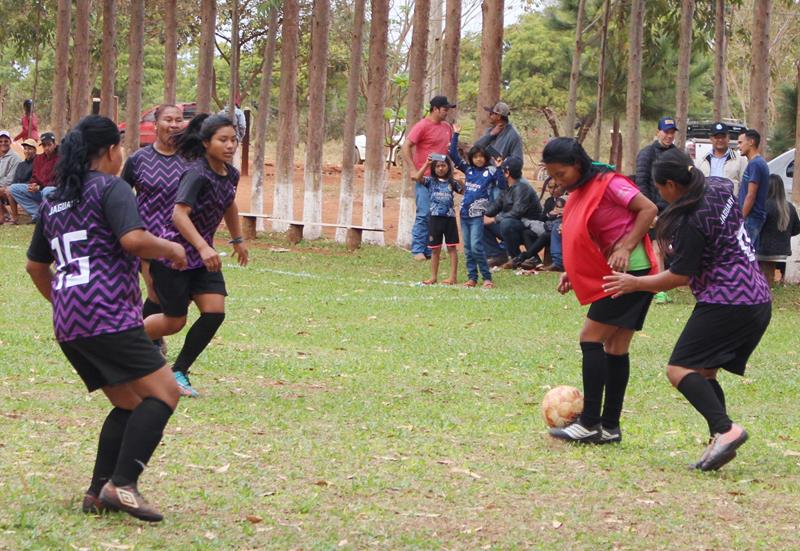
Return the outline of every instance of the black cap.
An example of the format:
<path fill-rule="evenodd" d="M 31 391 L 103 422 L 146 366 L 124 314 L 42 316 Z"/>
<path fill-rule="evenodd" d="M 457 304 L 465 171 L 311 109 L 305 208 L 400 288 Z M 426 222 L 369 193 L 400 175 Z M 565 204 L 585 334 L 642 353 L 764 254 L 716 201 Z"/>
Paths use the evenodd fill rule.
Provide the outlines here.
<path fill-rule="evenodd" d="M 42 134 L 40 138 L 40 142 L 45 143 L 43 142 L 49 141 L 55 143 L 56 139 L 55 140 L 55 135 L 51 132 L 46 132 Z"/>
<path fill-rule="evenodd" d="M 456 104 L 451 104 L 446 96 L 437 95 L 433 97 L 430 101 L 431 108 L 440 108 L 445 107 L 452 108 L 456 108 Z"/>
<path fill-rule="evenodd" d="M 721 122 L 717 122 L 712 125 L 711 136 L 723 134 L 727 135 L 729 131 L 728 127 L 725 123 Z"/>
<path fill-rule="evenodd" d="M 522 159 L 515 156 L 510 156 L 503 161 L 502 166 L 503 169 L 508 171 L 511 176 L 515 178 L 520 178 L 522 174 L 523 163 Z"/>

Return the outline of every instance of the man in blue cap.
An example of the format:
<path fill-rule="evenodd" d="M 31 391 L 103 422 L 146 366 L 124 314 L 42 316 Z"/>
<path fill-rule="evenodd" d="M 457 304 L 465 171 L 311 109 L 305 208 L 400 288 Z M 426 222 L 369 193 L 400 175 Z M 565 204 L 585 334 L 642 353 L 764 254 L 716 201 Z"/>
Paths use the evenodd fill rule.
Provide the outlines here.
<path fill-rule="evenodd" d="M 711 137 L 712 151 L 698 161 L 698 168 L 706 177 L 713 176 L 726 178 L 734 182 L 734 196 L 738 194 L 739 186 L 748 162 L 747 158 L 729 147 L 729 127 L 723 121 L 712 124 Z"/>
<path fill-rule="evenodd" d="M 656 188 L 652 178 L 652 167 L 655 161 L 666 151 L 675 147 L 674 143 L 675 135 L 678 130 L 674 117 L 665 116 L 659 119 L 656 139 L 650 144 L 642 149 L 637 156 L 635 182 L 640 192 L 657 206 L 660 214 L 668 205 L 660 195 Z M 663 304 L 672 301 L 665 292 L 656 293 L 654 300 L 658 304 Z M 651 239 L 655 234 L 651 229 Z"/>

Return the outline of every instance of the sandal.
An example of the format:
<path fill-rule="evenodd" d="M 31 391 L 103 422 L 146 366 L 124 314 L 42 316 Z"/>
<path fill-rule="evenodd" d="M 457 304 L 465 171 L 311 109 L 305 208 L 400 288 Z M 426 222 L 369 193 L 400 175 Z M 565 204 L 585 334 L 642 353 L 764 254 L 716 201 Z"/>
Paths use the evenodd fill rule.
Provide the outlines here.
<path fill-rule="evenodd" d="M 437 280 L 433 279 L 429 279 L 422 281 L 421 284 L 426 286 L 435 285 L 437 282 Z"/>
<path fill-rule="evenodd" d="M 444 285 L 453 285 L 457 283 L 457 281 L 456 280 L 446 279 L 442 281 L 443 286 Z"/>
<path fill-rule="evenodd" d="M 471 279 L 464 283 L 464 287 L 472 288 L 476 287 L 477 283 L 475 280 L 474 280 Z"/>
<path fill-rule="evenodd" d="M 484 280 L 483 284 L 483 288 L 486 289 L 490 289 L 494 288 L 494 285 L 492 280 Z"/>

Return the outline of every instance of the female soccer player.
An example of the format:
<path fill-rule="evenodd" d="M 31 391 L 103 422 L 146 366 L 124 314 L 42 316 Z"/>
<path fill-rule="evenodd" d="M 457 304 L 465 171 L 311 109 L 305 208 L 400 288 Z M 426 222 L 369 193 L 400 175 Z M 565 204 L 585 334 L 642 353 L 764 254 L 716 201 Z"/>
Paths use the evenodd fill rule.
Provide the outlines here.
<path fill-rule="evenodd" d="M 634 333 L 642 328 L 653 294 L 648 292 L 634 293 L 622 299 L 612 299 L 609 293 L 603 290 L 603 276 L 610 275 L 612 271 L 629 272 L 634 278 L 650 273 L 657 265 L 647 233 L 657 213 L 657 207 L 642 194 L 630 180 L 601 166 L 595 165 L 580 144 L 572 138 L 555 138 L 548 143 L 543 152 L 543 161 L 549 174 L 569 197 L 564 210 L 562 228 L 564 272 L 557 288 L 562 294 L 574 289 L 580 304 L 591 304 L 580 337 L 584 399 L 584 411 L 576 422 L 562 429 L 551 429 L 550 434 L 559 439 L 584 443 L 610 443 L 622 441 L 619 422 L 630 371 L 629 348 Z"/>
<path fill-rule="evenodd" d="M 56 171 L 57 185 L 55 192 L 43 201 L 28 253 L 27 270 L 40 293 L 52 303 L 55 334 L 62 350 L 90 391 L 101 388 L 114 407 L 106 418 L 101 430 L 92 480 L 83 502 L 83 512 L 99 512 L 104 509 L 121 510 L 146 521 L 160 521 L 163 517 L 137 490 L 137 480 L 161 439 L 163 430 L 179 401 L 179 388 L 159 352 L 144 332 L 141 315 L 141 298 L 134 255 L 145 258 L 164 258 L 178 268 L 186 265 L 186 253 L 178 244 L 157 238 L 145 230 L 128 183 L 116 177 L 122 162 L 119 133 L 115 124 L 106 117 L 90 116 L 81 120 L 63 139 Z M 56 262 L 55 274 L 49 267 Z"/>
<path fill-rule="evenodd" d="M 657 226 L 657 238 L 663 250 L 669 251 L 672 259 L 669 269 L 656 275 L 636 278 L 618 272 L 606 277 L 605 290 L 618 298 L 644 291 L 657 292 L 688 284 L 696 298 L 697 304 L 674 348 L 667 367 L 667 375 L 670 381 L 706 420 L 712 437 L 710 444 L 694 467 L 704 471 L 717 470 L 735 457 L 736 451 L 748 438 L 746 431 L 728 417 L 724 393 L 715 376 L 720 368 L 742 376 L 748 359 L 763 335 L 771 319 L 771 295 L 744 227 L 741 212 L 733 195 L 733 185 L 729 180 L 715 177 L 705 178 L 701 172 L 693 167 L 689 158 L 677 149 L 663 154 L 653 166 L 653 177 L 660 195 L 671 205 L 660 215 Z"/>
<path fill-rule="evenodd" d="M 223 217 L 232 237 L 230 242 L 241 266 L 247 266 L 248 251 L 242 237 L 235 195 L 240 173 L 231 164 L 238 142 L 233 122 L 225 116 L 201 114 L 195 117 L 184 131 L 177 136 L 177 154 L 192 162 L 181 177 L 172 217 L 162 233 L 162 237 L 180 244 L 186 249 L 188 265 L 185 269 L 175 269 L 158 260 L 151 261 L 150 271 L 163 313 L 151 315 L 145 319 L 145 328 L 152 340 L 181 331 L 186 323 L 189 303 L 193 301 L 200 311 L 200 316 L 187 333 L 183 346 L 172 368 L 184 396 L 198 396 L 187 376 L 192 364 L 209 343 L 224 320 L 224 298 L 227 294 L 219 255 L 213 246 L 214 235 Z"/>
<path fill-rule="evenodd" d="M 175 136 L 184 126 L 182 110 L 175 105 L 163 104 L 155 109 L 156 140 L 152 145 L 139 149 L 128 158 L 123 169 L 122 176 L 136 191 L 140 215 L 147 230 L 155 235 L 160 235 L 170 218 L 171 218 L 180 179 L 186 167 L 186 161 L 176 153 Z M 150 262 L 142 259 L 141 272 L 147 288 L 147 296 L 143 306 L 142 314 L 144 318 L 162 311 L 150 277 Z M 165 353 L 163 340 L 159 343 Z"/>

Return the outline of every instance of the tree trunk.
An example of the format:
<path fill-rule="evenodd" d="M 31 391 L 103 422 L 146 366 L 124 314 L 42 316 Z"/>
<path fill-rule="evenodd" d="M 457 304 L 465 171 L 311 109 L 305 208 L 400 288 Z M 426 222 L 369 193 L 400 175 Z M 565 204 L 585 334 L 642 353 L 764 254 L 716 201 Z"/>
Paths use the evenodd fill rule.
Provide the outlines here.
<path fill-rule="evenodd" d="M 772 8 L 772 0 L 757 0 L 754 4 L 754 14 L 752 36 L 750 75 L 750 103 L 748 111 L 748 127 L 756 130 L 761 134 L 765 152 L 768 132 L 768 97 L 770 81 L 769 49 L 771 12 Z"/>
<path fill-rule="evenodd" d="M 177 72 L 177 0 L 164 0 L 164 21 L 165 43 L 165 71 L 164 101 L 165 104 L 174 104 L 176 100 Z"/>
<path fill-rule="evenodd" d="M 102 75 L 100 103 L 100 114 L 116 120 L 116 114 L 114 98 L 116 75 L 117 47 L 116 43 L 117 39 L 116 23 L 117 13 L 117 0 L 103 0 L 103 32 L 102 55 Z"/>
<path fill-rule="evenodd" d="M 311 223 L 321 223 L 323 202 L 322 191 L 322 161 L 325 125 L 326 80 L 328 48 L 328 37 L 330 22 L 330 7 L 329 0 L 314 0 L 311 21 L 311 50 L 309 64 L 309 80 L 307 140 L 304 174 L 304 188 L 303 219 L 306 224 L 305 235 L 306 239 L 316 239 L 322 236 L 322 228 Z"/>
<path fill-rule="evenodd" d="M 126 114 L 125 146 L 129 155 L 139 148 L 140 135 L 139 128 L 140 120 L 144 57 L 144 32 L 145 0 L 130 0 L 129 57 Z"/>
<path fill-rule="evenodd" d="M 800 173 L 798 173 L 798 167 L 800 167 L 800 62 L 796 62 L 796 92 L 797 96 L 796 113 L 794 170 L 792 185 L 791 201 L 796 207 L 800 207 Z M 791 246 L 792 254 L 786 259 L 786 282 L 796 284 L 800 283 L 800 235 L 791 238 Z"/>
<path fill-rule="evenodd" d="M 444 0 L 428 0 L 429 19 L 424 23 L 428 26 L 427 41 L 429 47 L 427 51 L 427 80 L 426 85 L 428 98 L 442 94 L 443 54 L 443 44 L 442 37 Z"/>
<path fill-rule="evenodd" d="M 679 130 L 676 135 L 675 144 L 678 149 L 683 150 L 685 145 L 688 119 L 689 83 L 692 43 L 692 24 L 695 7 L 695 0 L 681 0 L 681 14 L 679 48 L 679 59 L 676 83 L 676 115 L 677 125 Z"/>
<path fill-rule="evenodd" d="M 583 42 L 582 38 L 584 14 L 585 10 L 585 0 L 579 0 L 577 11 L 575 47 L 573 53 L 568 96 L 567 112 L 562 135 L 570 137 L 575 136 L 576 107 L 578 83 L 579 81 L 581 57 L 583 49 Z"/>
<path fill-rule="evenodd" d="M 446 11 L 442 66 L 442 93 L 447 96 L 450 101 L 457 103 L 458 97 L 458 86 L 460 51 L 460 44 L 462 9 L 461 0 L 446 0 Z M 451 113 L 450 118 L 454 118 L 455 113 Z"/>
<path fill-rule="evenodd" d="M 71 26 L 71 0 L 58 0 L 58 7 L 56 29 L 55 64 L 52 97 L 51 125 L 58 141 L 63 138 L 68 127 L 67 112 L 67 95 L 64 87 L 69 80 L 69 38 Z"/>
<path fill-rule="evenodd" d="M 639 147 L 639 128 L 641 105 L 641 82 L 644 15 L 644 0 L 632 0 L 629 24 L 629 39 L 627 91 L 626 102 L 626 134 L 623 146 L 624 151 L 623 155 L 624 159 L 623 172 L 631 175 L 635 170 L 635 162 Z"/>
<path fill-rule="evenodd" d="M 73 51 L 72 82 L 70 99 L 69 116 L 70 126 L 74 126 L 83 117 L 90 112 L 89 99 L 91 83 L 89 81 L 89 48 L 91 0 L 76 0 L 75 22 L 73 40 Z"/>
<path fill-rule="evenodd" d="M 412 128 L 421 118 L 424 101 L 425 65 L 431 4 L 430 0 L 415 0 L 412 39 L 409 54 L 409 80 L 407 112 L 407 128 Z M 417 169 L 404 162 L 402 166 L 400 207 L 396 245 L 401 247 L 410 248 L 416 209 L 415 200 L 415 183 L 411 180 L 410 173 Z M 454 99 L 449 96 L 450 102 Z"/>
<path fill-rule="evenodd" d="M 478 102 L 476 114 L 476 135 L 480 135 L 483 129 L 488 126 L 488 114 L 483 107 L 491 107 L 499 100 L 502 56 L 504 0 L 482 0 L 482 15 L 481 55 L 480 66 L 480 77 L 478 95 Z"/>
<path fill-rule="evenodd" d="M 622 165 L 622 137 L 620 133 L 620 119 L 618 115 L 614 115 L 612 123 L 611 146 L 609 161 L 613 165 L 619 170 Z"/>
<path fill-rule="evenodd" d="M 728 36 L 726 22 L 726 4 L 725 0 L 715 0 L 715 33 L 714 48 L 715 52 L 714 95 L 714 120 L 718 121 L 730 114 L 728 99 L 727 72 L 727 56 Z"/>
<path fill-rule="evenodd" d="M 374 228 L 383 228 L 383 195 L 385 187 L 384 128 L 384 111 L 386 96 L 386 87 L 387 73 L 386 58 L 388 46 L 389 0 L 371 0 L 370 45 L 369 49 L 367 111 L 366 117 L 367 127 L 367 143 L 364 180 L 363 212 L 362 221 L 364 226 Z M 384 245 L 384 232 L 364 232 L 364 242 Z"/>
<path fill-rule="evenodd" d="M 273 68 L 277 39 L 278 21 L 276 8 L 271 6 L 267 19 L 270 23 L 267 40 L 264 51 L 261 73 L 261 81 L 259 91 L 259 100 L 255 126 L 255 138 L 252 142 L 255 149 L 255 156 L 251 188 L 251 204 L 250 211 L 256 213 L 263 213 L 264 197 L 264 188 L 265 145 L 268 127 L 271 116 L 271 96 Z M 264 219 L 258 218 L 256 222 L 256 229 L 260 231 L 264 230 Z"/>
<path fill-rule="evenodd" d="M 216 10 L 216 0 L 201 0 L 201 20 L 200 47 L 198 59 L 198 77 L 196 101 L 197 101 L 197 113 L 206 113 L 211 111 L 211 94 L 214 75 L 213 64 L 215 44 Z"/>
<path fill-rule="evenodd" d="M 233 30 L 231 37 L 231 49 L 229 57 L 230 78 L 229 87 L 229 97 L 227 107 L 227 113 L 229 118 L 235 121 L 235 112 L 237 96 L 239 92 L 240 66 L 240 13 L 238 0 L 229 0 L 231 16 L 231 26 Z"/>
<path fill-rule="evenodd" d="M 347 93 L 347 109 L 345 115 L 342 142 L 342 167 L 337 224 L 348 225 L 352 223 L 354 190 L 355 132 L 360 85 L 363 41 L 363 32 L 365 13 L 365 0 L 354 0 L 352 30 L 350 44 L 350 62 Z M 336 242 L 345 242 L 347 233 L 345 229 L 339 227 L 336 232 Z"/>
<path fill-rule="evenodd" d="M 295 138 L 295 122 L 297 106 L 296 90 L 297 78 L 297 61 L 299 34 L 299 0 L 284 0 L 281 52 L 279 113 L 276 152 L 275 179 L 273 206 L 273 217 L 289 220 L 294 218 L 293 201 L 294 152 Z M 273 223 L 273 231 L 285 231 L 288 226 L 284 223 Z"/>
<path fill-rule="evenodd" d="M 606 62 L 608 31 L 610 16 L 610 0 L 604 0 L 604 9 L 599 66 L 598 71 L 597 98 L 597 103 L 595 119 L 595 134 L 594 153 L 593 158 L 599 161 L 602 136 L 602 124 L 604 113 L 605 89 L 606 79 L 605 75 L 606 71 Z"/>

